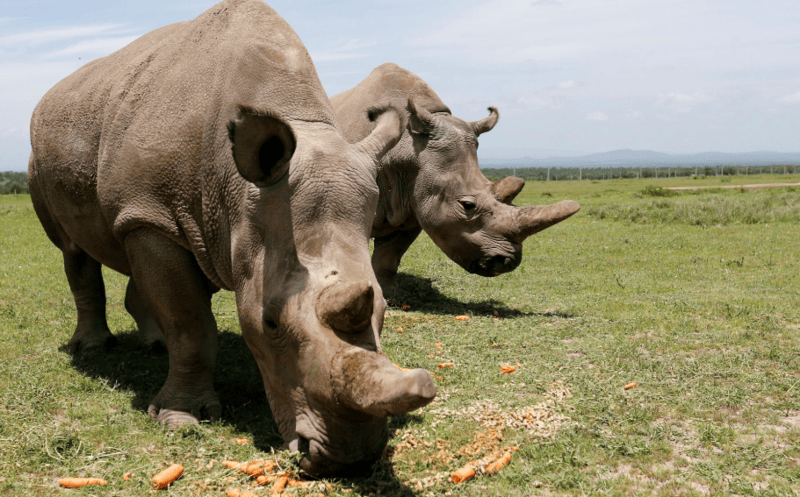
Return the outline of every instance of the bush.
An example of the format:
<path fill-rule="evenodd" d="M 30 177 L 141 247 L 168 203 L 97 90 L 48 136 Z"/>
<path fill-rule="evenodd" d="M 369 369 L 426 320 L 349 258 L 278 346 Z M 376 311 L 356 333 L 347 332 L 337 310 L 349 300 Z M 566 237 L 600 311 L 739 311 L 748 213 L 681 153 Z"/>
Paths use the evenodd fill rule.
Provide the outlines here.
<path fill-rule="evenodd" d="M 22 172 L 0 172 L 0 194 L 14 194 L 29 193 L 29 190 L 27 180 L 27 174 Z"/>

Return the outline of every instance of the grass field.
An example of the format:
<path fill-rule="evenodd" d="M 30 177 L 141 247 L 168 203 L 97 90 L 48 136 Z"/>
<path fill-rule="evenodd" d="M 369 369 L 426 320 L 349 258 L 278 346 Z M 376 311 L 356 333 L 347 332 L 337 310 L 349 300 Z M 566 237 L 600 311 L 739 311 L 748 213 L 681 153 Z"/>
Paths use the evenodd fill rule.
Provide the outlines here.
<path fill-rule="evenodd" d="M 468 496 L 543 495 L 797 495 L 800 491 L 800 211 L 800 189 L 718 190 L 714 186 L 777 181 L 775 176 L 528 183 L 516 204 L 541 204 L 571 198 L 584 207 L 574 217 L 527 240 L 523 263 L 515 272 L 492 279 L 469 275 L 451 262 L 423 235 L 404 258 L 382 339 L 386 352 L 401 366 L 427 368 L 437 377 L 438 397 L 429 407 L 389 421 L 393 432 L 390 449 L 369 478 L 327 480 L 313 488 L 293 487 L 286 491 L 300 495 L 464 495 Z M 278 451 L 281 445 L 254 362 L 240 335 L 232 293 L 220 292 L 213 300 L 221 334 L 216 382 L 224 409 L 221 421 L 170 433 L 152 423 L 143 411 L 166 377 L 167 358 L 142 351 L 134 338 L 135 324 L 123 309 L 124 277 L 106 271 L 110 325 L 122 345 L 101 355 L 73 358 L 63 349 L 75 326 L 74 306 L 58 252 L 46 239 L 26 196 L 0 196 L 0 487 L 0 495 L 143 495 L 149 491 L 149 478 L 172 461 L 183 464 L 188 470 L 165 495 L 223 495 L 228 487 L 251 488 L 248 478 L 213 461 L 271 458 L 292 471 L 295 455 Z M 514 445 L 512 463 L 494 476 L 482 475 L 458 485 L 446 481 L 451 472 L 464 464 Z M 56 480 L 66 475 L 105 477 L 109 487 L 61 490 Z M 711 186 L 709 191 L 671 194 L 660 189 L 670 186 Z M 516 365 L 515 373 L 501 374 L 501 365 Z M 269 487 L 257 487 L 256 495 L 269 495 Z M 798 183 L 800 176 L 787 176 L 779 180 Z"/>

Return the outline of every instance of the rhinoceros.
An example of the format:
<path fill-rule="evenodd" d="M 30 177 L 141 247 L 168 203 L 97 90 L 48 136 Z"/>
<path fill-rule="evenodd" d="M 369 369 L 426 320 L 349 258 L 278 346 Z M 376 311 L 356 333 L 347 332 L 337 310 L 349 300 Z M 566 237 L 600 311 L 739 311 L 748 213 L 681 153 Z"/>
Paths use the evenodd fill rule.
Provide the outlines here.
<path fill-rule="evenodd" d="M 259 0 L 225 0 L 192 20 L 155 30 L 105 58 L 91 62 L 56 85 L 42 99 L 32 116 L 29 179 L 34 208 L 49 238 L 63 253 L 65 270 L 77 309 L 77 326 L 69 345 L 75 352 L 101 346 L 113 338 L 106 323 L 105 295 L 101 264 L 131 277 L 125 303 L 141 326 L 150 323 L 163 330 L 169 355 L 168 377 L 147 411 L 154 419 L 171 427 L 221 415 L 221 407 L 212 383 L 217 329 L 211 306 L 211 295 L 220 288 L 235 292 L 242 333 L 260 369 L 273 416 L 288 447 L 306 452 L 300 466 L 312 473 L 327 473 L 357 468 L 379 457 L 388 440 L 387 416 L 405 413 L 431 402 L 436 389 L 426 370 L 399 371 L 382 351 L 379 340 L 386 304 L 370 265 L 368 238 L 379 195 L 375 179 L 378 159 L 399 140 L 406 123 L 402 109 L 372 109 L 376 129 L 354 145 L 345 141 L 306 49 L 292 29 L 276 12 Z"/>
<path fill-rule="evenodd" d="M 516 207 L 511 202 L 524 186 L 524 179 L 511 177 L 492 183 L 480 171 L 477 158 L 478 136 L 493 129 L 499 118 L 498 109 L 489 106 L 490 115 L 478 121 L 466 122 L 452 115 L 450 110 L 421 78 L 393 63 L 386 63 L 374 69 L 369 76 L 355 87 L 330 98 L 347 140 L 354 144 L 368 135 L 374 126 L 366 116 L 367 108 L 377 104 L 393 104 L 407 108 L 408 126 L 399 143 L 382 158 L 377 179 L 380 190 L 380 198 L 371 233 L 374 240 L 372 266 L 385 293 L 392 289 L 401 259 L 423 229 L 449 258 L 471 273 L 489 277 L 512 271 L 521 263 L 523 239 L 571 216 L 581 208 L 576 202 L 568 200 L 545 206 Z"/>

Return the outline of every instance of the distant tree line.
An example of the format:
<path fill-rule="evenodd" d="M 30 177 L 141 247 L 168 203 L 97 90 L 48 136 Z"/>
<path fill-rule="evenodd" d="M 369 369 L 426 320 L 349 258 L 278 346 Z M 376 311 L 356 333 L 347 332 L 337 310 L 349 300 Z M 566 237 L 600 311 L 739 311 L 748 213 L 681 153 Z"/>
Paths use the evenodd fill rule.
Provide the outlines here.
<path fill-rule="evenodd" d="M 29 190 L 27 180 L 27 174 L 23 172 L 0 172 L 0 194 L 12 194 L 29 193 Z"/>
<path fill-rule="evenodd" d="M 493 182 L 509 176 L 516 176 L 525 180 L 540 181 L 599 180 L 625 178 L 652 178 L 675 177 L 708 176 L 750 175 L 765 174 L 792 174 L 800 172 L 800 165 L 782 164 L 768 165 L 690 165 L 658 166 L 588 167 L 517 167 L 509 166 L 497 168 L 483 168 L 482 173 Z"/>

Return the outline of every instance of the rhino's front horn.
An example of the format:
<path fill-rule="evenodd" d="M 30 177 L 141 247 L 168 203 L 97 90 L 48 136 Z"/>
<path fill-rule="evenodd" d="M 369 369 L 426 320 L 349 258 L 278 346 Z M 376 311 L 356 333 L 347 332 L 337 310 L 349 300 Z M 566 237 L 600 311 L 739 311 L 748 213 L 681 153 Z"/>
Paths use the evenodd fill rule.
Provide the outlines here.
<path fill-rule="evenodd" d="M 554 204 L 543 206 L 528 206 L 516 208 L 513 216 L 514 222 L 514 228 L 509 234 L 512 238 L 516 238 L 519 242 L 532 235 L 564 220 L 579 211 L 580 205 L 571 200 L 565 200 Z"/>
<path fill-rule="evenodd" d="M 321 292 L 318 300 L 317 313 L 320 320 L 329 327 L 338 331 L 347 332 L 358 332 L 368 327 L 372 318 L 374 303 L 374 290 L 370 281 L 364 280 L 352 282 L 338 282 L 328 287 Z"/>
<path fill-rule="evenodd" d="M 395 367 L 385 355 L 361 350 L 352 350 L 337 356 L 338 368 L 340 373 L 336 379 L 337 400 L 350 408 L 378 417 L 398 416 L 424 406 L 431 402 L 436 394 L 436 388 L 429 372 L 424 369 L 402 371 Z"/>

